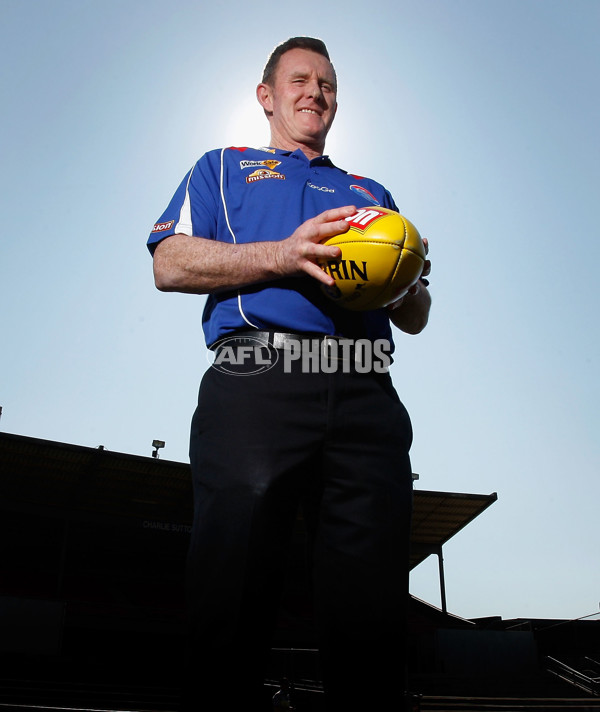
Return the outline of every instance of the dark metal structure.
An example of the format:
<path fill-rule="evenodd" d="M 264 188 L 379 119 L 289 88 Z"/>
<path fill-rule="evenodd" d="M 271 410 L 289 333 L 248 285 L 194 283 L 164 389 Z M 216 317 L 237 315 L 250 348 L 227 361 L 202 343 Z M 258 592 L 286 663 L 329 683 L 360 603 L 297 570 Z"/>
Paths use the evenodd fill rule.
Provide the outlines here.
<path fill-rule="evenodd" d="M 134 540 L 136 531 L 154 532 L 158 535 L 185 537 L 191 525 L 192 515 L 191 488 L 188 465 L 152 457 L 135 456 L 106 450 L 103 446 L 92 448 L 4 433 L 0 433 L 0 507 L 4 514 L 4 527 L 12 527 L 6 533 L 11 538 L 22 543 L 31 538 L 35 518 L 42 518 L 49 525 L 45 535 L 23 561 L 23 573 L 37 561 L 39 570 L 47 570 L 54 557 L 46 557 L 43 552 L 56 546 L 56 536 L 61 539 L 61 566 L 55 570 L 54 593 L 60 592 L 67 574 L 66 546 L 75 544 L 72 529 L 97 525 L 125 530 Z M 415 494 L 411 542 L 411 570 L 432 554 L 439 556 L 443 609 L 446 610 L 443 576 L 442 546 L 498 499 L 496 493 L 487 495 L 440 492 L 417 490 Z M 46 581 L 43 590 L 50 594 L 50 581 Z M 111 546 L 108 539 L 103 546 Z"/>
<path fill-rule="evenodd" d="M 109 451 L 103 447 L 91 448 L 0 432 L 0 661 L 6 674 L 32 674 L 39 662 L 54 680 L 109 680 L 113 683 L 174 686 L 184 660 L 185 620 L 184 591 L 185 558 L 192 519 L 192 491 L 188 464 Z M 441 547 L 496 500 L 496 495 L 461 494 L 416 490 L 414 496 L 411 569 L 432 554 L 439 556 L 443 607 L 445 603 Z M 299 515 L 275 645 L 310 648 L 313 644 L 307 576 L 297 552 L 302 551 L 303 523 Z M 424 614 L 452 622 L 452 616 L 432 608 Z M 420 619 L 427 604 L 414 602 Z"/>
<path fill-rule="evenodd" d="M 189 465 L 157 458 L 159 441 L 154 442 L 155 456 L 143 457 L 0 432 L 0 666 L 0 702 L 49 700 L 54 688 L 56 703 L 114 698 L 126 695 L 128 709 L 146 708 L 172 710 L 185 654 L 184 570 L 192 516 L 192 498 Z M 442 546 L 497 500 L 496 493 L 485 495 L 415 490 L 411 542 L 411 569 L 432 555 L 438 556 L 442 609 L 412 598 L 410 611 L 409 636 L 412 689 L 428 692 L 422 703 L 433 705 L 439 690 L 443 695 L 486 695 L 561 696 L 553 684 L 577 683 L 576 695 L 597 695 L 595 666 L 600 658 L 599 622 L 503 621 L 499 618 L 469 621 L 447 612 Z M 314 681 L 310 611 L 299 552 L 302 547 L 303 521 L 299 514 L 274 652 L 281 646 L 284 667 L 293 659 L 298 675 L 303 667 Z M 315 704 L 305 709 L 318 709 L 318 686 L 304 690 Z M 546 660 L 559 658 L 549 685 Z M 582 687 L 581 680 L 591 680 L 594 686 Z M 280 679 L 274 665 L 274 685 Z"/>

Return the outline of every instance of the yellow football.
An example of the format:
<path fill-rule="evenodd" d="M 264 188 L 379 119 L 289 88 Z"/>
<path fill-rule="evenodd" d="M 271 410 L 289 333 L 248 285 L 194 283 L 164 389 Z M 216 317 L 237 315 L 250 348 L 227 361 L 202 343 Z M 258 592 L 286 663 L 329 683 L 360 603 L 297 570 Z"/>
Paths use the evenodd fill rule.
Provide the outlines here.
<path fill-rule="evenodd" d="M 325 295 L 346 309 L 361 311 L 384 307 L 405 295 L 410 287 L 417 282 L 422 273 L 426 256 L 425 247 L 418 231 L 412 223 L 397 212 L 377 206 L 359 209 L 356 214 L 346 219 L 350 224 L 350 231 L 329 239 L 323 244 L 339 246 L 342 253 L 340 259 L 319 261 L 321 268 L 336 280 L 333 287 L 322 286 Z"/>

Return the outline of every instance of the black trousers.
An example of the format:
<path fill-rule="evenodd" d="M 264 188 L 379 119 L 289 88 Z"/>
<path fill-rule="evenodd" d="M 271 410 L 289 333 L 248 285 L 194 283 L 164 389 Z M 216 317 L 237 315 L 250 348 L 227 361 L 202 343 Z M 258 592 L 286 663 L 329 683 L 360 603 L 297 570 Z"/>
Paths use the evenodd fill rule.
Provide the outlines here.
<path fill-rule="evenodd" d="M 250 376 L 235 376 L 210 368 L 203 378 L 190 436 L 195 512 L 188 562 L 188 596 L 192 631 L 187 709 L 210 709 L 219 698 L 240 709 L 267 710 L 263 682 L 288 551 L 299 502 L 309 499 L 316 514 L 314 536 L 314 590 L 323 676 L 329 710 L 385 709 L 383 705 L 398 705 L 404 686 L 405 619 L 408 600 L 408 554 L 412 497 L 412 479 L 409 455 L 412 433 L 409 417 L 386 373 L 301 373 L 300 362 L 294 363 L 294 373 L 285 373 L 282 359 L 273 369 Z"/>

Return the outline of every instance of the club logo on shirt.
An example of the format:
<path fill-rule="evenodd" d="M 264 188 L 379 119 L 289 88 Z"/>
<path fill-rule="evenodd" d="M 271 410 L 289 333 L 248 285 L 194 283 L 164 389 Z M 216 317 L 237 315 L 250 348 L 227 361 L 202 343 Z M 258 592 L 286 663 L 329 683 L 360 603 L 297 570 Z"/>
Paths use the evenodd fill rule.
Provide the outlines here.
<path fill-rule="evenodd" d="M 157 223 L 155 224 L 152 230 L 152 233 L 161 232 L 169 229 L 173 227 L 175 220 L 171 220 L 167 222 Z"/>
<path fill-rule="evenodd" d="M 284 180 L 286 176 L 266 168 L 262 168 L 252 172 L 251 174 L 246 177 L 246 182 L 250 184 L 261 180 L 268 179 L 275 179 Z"/>
<path fill-rule="evenodd" d="M 263 166 L 267 166 L 270 170 L 274 170 L 281 162 L 274 159 L 267 159 L 262 161 L 258 160 L 246 160 L 240 161 L 240 169 L 251 168 L 259 168 Z"/>
<path fill-rule="evenodd" d="M 373 204 L 379 206 L 380 204 L 379 202 L 372 193 L 362 186 L 356 185 L 355 184 L 350 186 L 350 190 L 351 190 L 367 200 Z"/>

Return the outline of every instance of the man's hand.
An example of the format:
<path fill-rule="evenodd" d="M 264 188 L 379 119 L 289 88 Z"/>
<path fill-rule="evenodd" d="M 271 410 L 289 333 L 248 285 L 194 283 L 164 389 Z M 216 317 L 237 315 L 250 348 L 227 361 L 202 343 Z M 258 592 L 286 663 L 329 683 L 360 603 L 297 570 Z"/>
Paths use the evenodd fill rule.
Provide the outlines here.
<path fill-rule="evenodd" d="M 424 263 L 424 267 L 418 282 L 408 290 L 407 294 L 391 304 L 387 307 L 391 321 L 400 329 L 406 333 L 413 334 L 420 333 L 425 327 L 428 321 L 431 299 L 428 289 L 429 281 L 425 278 L 431 273 L 431 261 L 427 259 Z M 429 251 L 428 241 L 425 237 L 423 241 L 427 255 Z"/>
<path fill-rule="evenodd" d="M 346 218 L 350 217 L 356 213 L 356 206 L 345 206 L 340 208 L 330 209 L 308 220 L 299 226 L 290 237 L 280 242 L 273 243 L 277 268 L 281 276 L 299 275 L 305 273 L 330 287 L 335 284 L 335 280 L 317 264 L 318 259 L 325 260 L 338 259 L 342 253 L 339 247 L 320 244 L 333 236 L 345 233 L 349 230 L 350 225 Z"/>
<path fill-rule="evenodd" d="M 407 295 L 411 295 L 413 296 L 417 294 L 421 287 L 426 287 L 429 285 L 429 281 L 425 278 L 431 273 L 431 261 L 427 259 L 424 262 L 424 266 L 421 274 L 416 284 L 409 288 Z M 388 305 L 388 310 L 392 311 L 399 307 L 402 303 L 404 298 L 403 296 L 394 302 Z M 426 255 L 428 254 L 429 250 L 428 238 L 423 238 L 423 242 Z"/>

